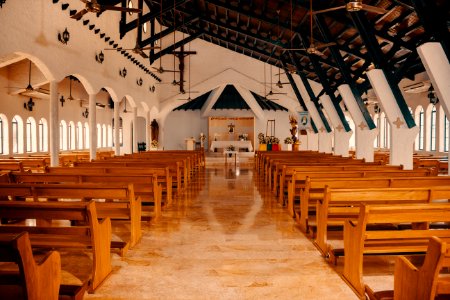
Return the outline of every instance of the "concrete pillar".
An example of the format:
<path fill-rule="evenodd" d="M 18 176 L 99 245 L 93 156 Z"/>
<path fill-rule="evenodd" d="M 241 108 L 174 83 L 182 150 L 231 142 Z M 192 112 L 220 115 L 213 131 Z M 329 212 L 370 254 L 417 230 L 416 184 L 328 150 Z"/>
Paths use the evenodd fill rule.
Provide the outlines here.
<path fill-rule="evenodd" d="M 418 53 L 435 90 L 439 100 L 448 118 L 450 118 L 450 85 L 449 81 L 450 75 L 450 63 L 440 43 L 438 42 L 428 42 L 417 48 Z M 448 152 L 449 158 L 449 175 L 450 173 L 450 151 Z"/>
<path fill-rule="evenodd" d="M 58 85 L 56 81 L 52 80 L 50 83 L 50 87 L 49 116 L 49 142 L 50 164 L 53 167 L 59 165 L 59 138 L 60 140 L 59 133 L 59 117 L 58 94 Z"/>
<path fill-rule="evenodd" d="M 416 136 L 419 131 L 419 127 L 408 128 L 395 98 L 384 74 L 382 70 L 378 69 L 374 69 L 367 72 L 367 74 L 375 93 L 381 104 L 389 122 L 391 130 L 390 157 L 390 164 L 395 165 L 403 165 L 405 169 L 413 169 L 413 146 Z"/>
<path fill-rule="evenodd" d="M 91 160 L 96 159 L 97 141 L 96 110 L 96 96 L 93 94 L 89 94 L 89 117 L 88 115 L 89 121 L 89 125 L 90 131 L 89 130 L 90 137 L 89 135 L 90 143 L 90 158 Z"/>
<path fill-rule="evenodd" d="M 348 84 L 343 84 L 338 87 L 338 90 L 355 124 L 355 143 L 356 148 L 355 154 L 357 159 L 364 159 L 368 162 L 374 162 L 374 141 L 378 133 L 378 129 L 377 128 L 370 130 L 365 119 L 364 118 L 360 109 L 359 108 L 355 98 Z"/>
<path fill-rule="evenodd" d="M 308 149 L 306 150 L 316 151 L 320 151 L 321 148 L 331 149 L 331 139 L 327 139 L 323 141 L 322 142 L 322 148 L 320 145 L 321 143 L 320 138 L 321 140 L 320 133 L 319 135 L 321 127 L 322 128 L 326 131 L 321 118 L 320 117 L 316 107 L 312 101 L 307 99 L 305 99 L 305 104 L 307 107 L 311 120 L 313 120 L 316 126 L 319 131 L 317 134 L 312 130 L 308 132 Z M 330 144 L 325 146 L 326 142 L 329 142 Z"/>
<path fill-rule="evenodd" d="M 151 124 L 150 111 L 147 111 L 146 114 L 146 149 L 149 150 L 151 145 Z"/>
<path fill-rule="evenodd" d="M 319 150 L 319 135 L 315 133 L 312 129 L 309 129 L 306 138 L 301 138 L 300 140 L 306 139 L 306 147 L 304 148 L 300 147 L 300 149 L 304 150 L 317 151 Z"/>
<path fill-rule="evenodd" d="M 132 109 L 133 115 L 133 140 L 132 153 L 138 153 L 137 138 L 137 107 L 133 107 Z"/>
<path fill-rule="evenodd" d="M 319 129 L 318 138 L 318 151 L 322 153 L 332 153 L 332 141 L 333 133 L 328 133 L 324 127 L 322 127 Z"/>
<path fill-rule="evenodd" d="M 334 154 L 345 157 L 349 157 L 349 141 L 353 133 L 352 131 L 346 132 L 343 125 L 341 120 L 333 104 L 331 98 L 327 95 L 323 95 L 325 96 L 320 97 L 321 102 L 325 109 L 329 118 L 334 129 Z"/>
<path fill-rule="evenodd" d="M 114 106 L 114 152 L 116 156 L 119 156 L 120 154 L 120 117 L 119 112 L 120 102 L 116 102 Z"/>

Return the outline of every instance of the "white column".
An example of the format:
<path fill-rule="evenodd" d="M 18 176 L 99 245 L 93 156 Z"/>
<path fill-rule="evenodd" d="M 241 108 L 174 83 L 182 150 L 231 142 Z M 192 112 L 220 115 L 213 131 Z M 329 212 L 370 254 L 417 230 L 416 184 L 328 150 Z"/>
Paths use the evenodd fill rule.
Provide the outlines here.
<path fill-rule="evenodd" d="M 312 101 L 308 99 L 305 99 L 305 104 L 307 108 L 310 115 L 311 120 L 313 120 L 316 126 L 320 133 L 316 133 L 312 130 L 308 132 L 308 149 L 306 150 L 316 151 L 320 151 L 320 143 L 321 143 L 320 139 L 320 135 L 321 129 L 325 130 L 325 128 L 316 107 Z M 330 144 L 329 147 L 331 150 L 331 139 L 327 139 L 325 142 L 329 140 Z"/>
<path fill-rule="evenodd" d="M 328 95 L 325 95 L 321 97 L 320 96 L 321 102 L 329 117 L 332 125 L 334 129 L 334 154 L 345 157 L 349 157 L 349 141 L 353 133 L 352 131 L 346 132 L 342 122 L 331 99 Z"/>
<path fill-rule="evenodd" d="M 338 90 L 354 122 L 355 126 L 355 143 L 356 149 L 355 153 L 357 159 L 364 159 L 368 162 L 374 162 L 374 141 L 378 133 L 378 129 L 377 128 L 369 130 L 367 123 L 364 117 L 348 84 L 343 84 L 338 87 Z"/>
<path fill-rule="evenodd" d="M 89 122 L 90 132 L 89 130 L 90 136 L 89 135 L 90 141 L 90 158 L 91 160 L 96 159 L 97 141 L 96 110 L 96 96 L 93 94 L 89 94 Z"/>
<path fill-rule="evenodd" d="M 50 83 L 50 93 L 49 110 L 50 114 L 49 115 L 49 143 L 50 161 L 50 165 L 53 167 L 59 165 L 59 118 L 58 93 L 58 85 L 56 81 L 52 80 Z"/>
<path fill-rule="evenodd" d="M 435 90 L 446 115 L 450 118 L 450 85 L 449 81 L 450 75 L 450 63 L 440 43 L 436 42 L 428 42 L 417 48 L 418 53 Z M 448 153 L 449 159 L 448 161 L 449 165 L 449 175 L 450 173 L 450 150 Z"/>
<path fill-rule="evenodd" d="M 136 153 L 138 152 L 137 141 L 137 107 L 133 107 L 132 109 L 133 113 L 133 151 L 131 152 Z"/>
<path fill-rule="evenodd" d="M 149 150 L 151 145 L 151 124 L 150 111 L 147 111 L 146 114 L 146 149 Z"/>
<path fill-rule="evenodd" d="M 114 107 L 114 152 L 116 156 L 119 156 L 120 154 L 120 123 L 119 106 L 120 102 L 115 102 Z"/>
<path fill-rule="evenodd" d="M 403 165 L 405 169 L 413 169 L 413 145 L 416 137 L 419 131 L 419 127 L 408 128 L 395 98 L 384 74 L 382 70 L 378 69 L 374 69 L 366 72 L 377 97 L 388 119 L 391 129 L 390 164 L 395 165 Z"/>
<path fill-rule="evenodd" d="M 304 150 L 317 151 L 319 150 L 319 138 L 318 140 L 319 135 L 315 133 L 311 128 L 307 133 L 307 137 L 306 140 L 307 144 L 304 145 L 306 145 L 306 149 L 301 147 L 303 145 L 300 145 L 300 149 Z M 300 141 L 303 141 L 303 138 L 300 138 Z"/>
<path fill-rule="evenodd" d="M 322 153 L 332 153 L 332 138 L 333 134 L 332 132 L 328 133 L 324 127 L 323 127 L 319 129 L 318 138 L 318 151 Z"/>

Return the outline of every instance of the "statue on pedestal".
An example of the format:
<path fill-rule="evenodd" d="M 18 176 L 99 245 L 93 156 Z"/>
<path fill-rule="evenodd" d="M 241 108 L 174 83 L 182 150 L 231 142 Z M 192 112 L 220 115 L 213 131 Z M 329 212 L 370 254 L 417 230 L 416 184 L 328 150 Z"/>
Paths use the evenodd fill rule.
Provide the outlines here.
<path fill-rule="evenodd" d="M 159 126 L 156 120 L 154 118 L 150 125 L 151 127 L 151 138 L 152 142 L 154 140 L 159 141 Z"/>

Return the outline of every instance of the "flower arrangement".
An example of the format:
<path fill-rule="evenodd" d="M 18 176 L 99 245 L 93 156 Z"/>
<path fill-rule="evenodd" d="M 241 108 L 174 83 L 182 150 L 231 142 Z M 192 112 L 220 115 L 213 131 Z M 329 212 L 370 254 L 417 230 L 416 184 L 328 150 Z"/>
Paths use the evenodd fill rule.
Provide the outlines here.
<path fill-rule="evenodd" d="M 259 133 L 258 136 L 259 144 L 266 144 L 266 138 L 264 134 L 263 133 Z"/>
<path fill-rule="evenodd" d="M 272 144 L 279 144 L 280 141 L 279 138 L 272 136 L 273 137 L 269 137 L 269 142 L 267 143 Z"/>
<path fill-rule="evenodd" d="M 228 151 L 235 151 L 235 146 L 233 145 L 229 145 L 227 148 Z"/>
<path fill-rule="evenodd" d="M 152 140 L 151 145 L 152 148 L 157 148 L 158 146 L 158 141 L 156 140 Z"/>
<path fill-rule="evenodd" d="M 238 140 L 243 140 L 244 141 L 248 140 L 248 134 L 244 134 L 246 133 L 242 134 L 239 134 L 238 138 L 240 139 Z"/>
<path fill-rule="evenodd" d="M 287 137 L 284 139 L 284 143 L 287 144 L 293 144 L 294 142 L 292 138 L 291 137 Z"/>

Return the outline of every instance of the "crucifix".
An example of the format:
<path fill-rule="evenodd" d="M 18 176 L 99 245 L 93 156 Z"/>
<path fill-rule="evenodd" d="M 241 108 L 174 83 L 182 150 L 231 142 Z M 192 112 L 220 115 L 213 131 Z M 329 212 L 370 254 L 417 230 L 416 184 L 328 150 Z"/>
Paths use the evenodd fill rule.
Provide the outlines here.
<path fill-rule="evenodd" d="M 180 79 L 179 77 L 180 85 L 180 92 L 184 94 L 185 93 L 184 86 L 184 73 L 185 67 L 184 58 L 189 55 L 194 55 L 198 53 L 195 51 L 185 51 L 184 49 L 184 45 L 181 45 L 180 50 L 181 51 L 173 51 L 172 54 L 179 58 L 179 63 Z M 189 80 L 191 80 L 190 77 Z"/>

